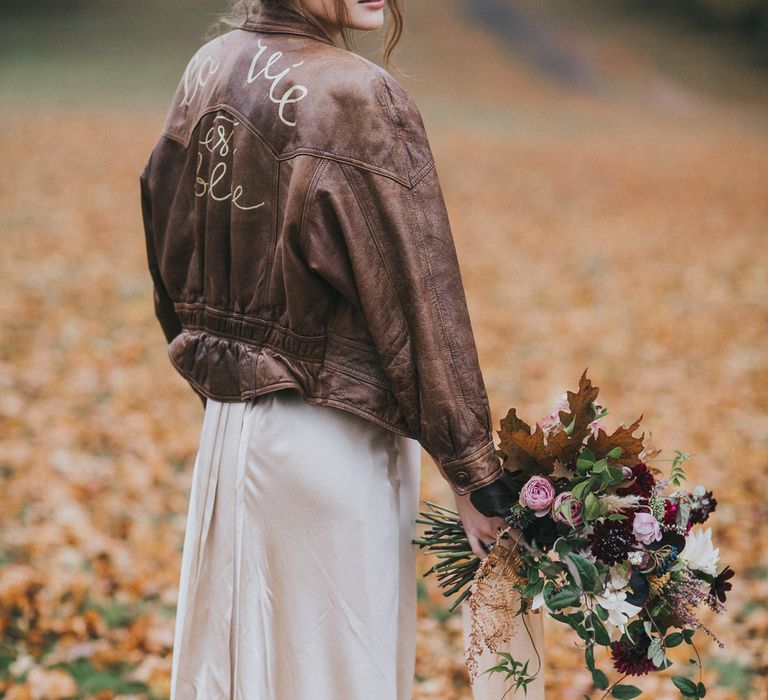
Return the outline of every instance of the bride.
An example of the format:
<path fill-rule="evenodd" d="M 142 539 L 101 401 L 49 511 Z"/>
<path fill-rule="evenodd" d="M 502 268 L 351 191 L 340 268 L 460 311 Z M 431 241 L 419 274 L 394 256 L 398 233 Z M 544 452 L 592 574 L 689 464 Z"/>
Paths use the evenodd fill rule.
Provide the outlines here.
<path fill-rule="evenodd" d="M 190 60 L 141 179 L 142 210 L 156 314 L 167 340 L 169 359 L 203 401 L 205 411 L 192 481 L 183 548 L 172 667 L 171 700 L 234 698 L 249 700 L 403 700 L 412 698 L 416 631 L 415 520 L 418 514 L 421 447 L 425 449 L 451 488 L 473 551 L 484 559 L 510 503 L 493 442 L 491 418 L 449 223 L 430 148 L 418 109 L 397 81 L 384 69 L 349 50 L 349 31 L 379 29 L 388 9 L 387 62 L 402 30 L 401 0 L 243 0 L 228 21 L 230 29 L 202 46 Z M 494 700 L 509 690 L 498 675 L 479 677 L 472 687 L 475 699 Z M 521 661 L 533 656 L 526 636 L 516 634 L 510 650 Z M 528 618 L 541 653 L 541 614 Z M 526 698 L 544 698 L 542 672 Z"/>

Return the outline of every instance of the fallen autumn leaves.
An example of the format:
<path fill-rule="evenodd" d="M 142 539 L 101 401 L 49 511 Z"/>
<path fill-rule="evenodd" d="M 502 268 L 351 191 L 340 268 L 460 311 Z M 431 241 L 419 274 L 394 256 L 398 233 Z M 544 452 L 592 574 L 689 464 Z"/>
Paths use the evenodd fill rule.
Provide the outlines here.
<path fill-rule="evenodd" d="M 589 364 L 609 405 L 620 405 L 627 415 L 608 417 L 617 423 L 654 408 L 643 421 L 658 443 L 696 452 L 686 471 L 716 490 L 720 504 L 712 522 L 737 574 L 724 652 L 713 654 L 709 671 L 710 698 L 738 697 L 733 687 L 751 681 L 754 694 L 764 688 L 768 658 L 768 556 L 764 526 L 768 513 L 768 367 L 766 363 L 768 261 L 766 242 L 768 163 L 765 132 L 750 133 L 716 110 L 700 113 L 696 129 L 615 107 L 615 114 L 584 109 L 582 133 L 537 128 L 536 115 L 511 133 L 474 129 L 458 120 L 431 130 L 463 270 L 480 355 L 496 421 L 513 405 L 527 415 L 544 415 L 556 397 L 551 394 Z M 0 140 L 9 177 L 0 188 L 0 223 L 3 232 L 0 367 L 0 475 L 4 506 L 0 512 L 0 668 L 5 698 L 132 697 L 160 698 L 167 695 L 179 559 L 191 472 L 202 414 L 197 396 L 172 372 L 153 313 L 138 213 L 138 171 L 158 128 L 158 119 L 64 111 L 32 121 L 7 116 Z M 422 580 L 416 693 L 418 700 L 468 698 L 458 615 L 450 615 L 433 582 Z M 555 698 L 579 697 L 591 687 L 577 650 L 554 635 L 548 638 L 548 689 Z M 425 458 L 422 498 L 449 503 L 447 486 Z M 648 677 L 640 684 L 652 696 L 669 682 Z"/>

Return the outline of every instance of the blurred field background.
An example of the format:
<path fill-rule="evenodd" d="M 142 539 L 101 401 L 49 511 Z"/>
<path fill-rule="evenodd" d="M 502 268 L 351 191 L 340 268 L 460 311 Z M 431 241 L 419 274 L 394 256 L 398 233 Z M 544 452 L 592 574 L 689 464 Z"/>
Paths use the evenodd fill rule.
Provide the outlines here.
<path fill-rule="evenodd" d="M 694 452 L 688 476 L 714 490 L 719 504 L 711 520 L 722 559 L 737 571 L 724 617 L 705 617 L 727 644 L 725 650 L 703 641 L 709 698 L 768 698 L 768 3 L 757 0 L 663 2 L 650 0 L 420 0 L 407 3 L 406 30 L 394 72 L 422 106 L 447 201 L 496 427 L 511 405 L 530 422 L 542 418 L 587 365 L 615 424 L 640 416 L 665 458 L 678 449 Z M 155 141 L 178 77 L 225 3 L 212 0 L 62 0 L 55 2 L 4 1 L 0 21 L 0 495 L 0 695 L 11 700 L 53 698 L 167 698 L 176 593 L 190 479 L 202 418 L 201 403 L 170 365 L 153 311 L 139 212 L 138 175 Z M 429 578 L 421 580 L 416 699 L 470 699 L 461 646 L 461 623 Z M 550 620 L 547 627 L 548 698 L 598 697 L 573 641 Z M 453 504 L 448 488 L 424 454 L 422 498 Z M 649 698 L 679 698 L 665 673 L 637 679 Z M 360 51 L 376 58 L 377 35 L 360 37 Z"/>

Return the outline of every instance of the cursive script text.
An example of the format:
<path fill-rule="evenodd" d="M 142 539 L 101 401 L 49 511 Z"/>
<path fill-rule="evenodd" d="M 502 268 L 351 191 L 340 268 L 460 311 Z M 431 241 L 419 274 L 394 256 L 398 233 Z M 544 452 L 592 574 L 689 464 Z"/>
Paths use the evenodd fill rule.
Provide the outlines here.
<path fill-rule="evenodd" d="M 220 65 L 214 57 L 209 55 L 201 59 L 200 55 L 196 54 L 190 61 L 183 75 L 182 83 L 183 91 L 183 97 L 180 103 L 181 106 L 189 106 L 197 95 L 200 88 L 204 87 L 212 75 L 218 71 Z"/>
<path fill-rule="evenodd" d="M 231 200 L 231 204 L 239 209 L 246 211 L 256 209 L 264 205 L 264 201 L 254 205 L 247 205 L 240 202 L 244 192 L 242 185 L 231 185 L 222 184 L 228 174 L 228 164 L 224 161 L 218 162 L 210 172 L 208 181 L 200 173 L 203 162 L 203 154 L 198 151 L 195 186 L 195 194 L 198 198 L 207 196 L 216 201 Z M 199 140 L 199 144 L 205 147 L 212 154 L 224 157 L 235 153 L 236 148 L 231 147 L 235 128 L 241 123 L 223 115 L 218 115 L 213 119 L 214 123 L 208 130 L 203 138 Z"/>
<path fill-rule="evenodd" d="M 283 52 L 279 51 L 272 52 L 266 59 L 263 66 L 258 68 L 259 61 L 268 48 L 259 38 L 258 43 L 258 49 L 251 62 L 246 80 L 247 85 L 261 78 L 270 83 L 268 96 L 272 102 L 278 105 L 278 115 L 281 121 L 289 126 L 296 126 L 296 120 L 292 121 L 286 118 L 284 112 L 286 105 L 299 102 L 308 94 L 308 88 L 300 84 L 294 84 L 280 95 L 275 94 L 281 81 L 292 69 L 302 65 L 303 61 L 287 66 L 280 71 L 276 65 L 283 56 Z"/>

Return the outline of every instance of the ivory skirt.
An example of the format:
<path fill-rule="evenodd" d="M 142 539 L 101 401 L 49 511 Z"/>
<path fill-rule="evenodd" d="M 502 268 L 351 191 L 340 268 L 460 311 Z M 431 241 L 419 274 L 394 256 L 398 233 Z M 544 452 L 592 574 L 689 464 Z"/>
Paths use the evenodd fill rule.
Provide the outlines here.
<path fill-rule="evenodd" d="M 183 546 L 174 638 L 170 700 L 411 700 L 415 667 L 416 617 L 415 519 L 419 512 L 420 444 L 341 408 L 306 403 L 297 391 L 289 389 L 265 394 L 249 402 L 207 402 L 192 479 Z M 497 675 L 480 677 L 472 687 L 474 700 L 496 700 L 510 687 Z M 530 651 L 518 637 L 510 651 L 523 660 Z M 527 700 L 543 699 L 543 682 L 528 691 Z M 483 657 L 481 670 L 495 664 L 495 656 Z M 462 604 L 466 644 L 469 612 Z M 536 631 L 537 647 L 542 650 L 540 632 Z"/>
<path fill-rule="evenodd" d="M 172 663 L 171 700 L 411 700 L 414 673 L 416 625 L 415 519 L 418 513 L 420 444 L 348 411 L 305 402 L 298 392 L 288 389 L 265 394 L 248 403 L 207 401 L 198 453 L 194 466 L 183 548 Z"/>

